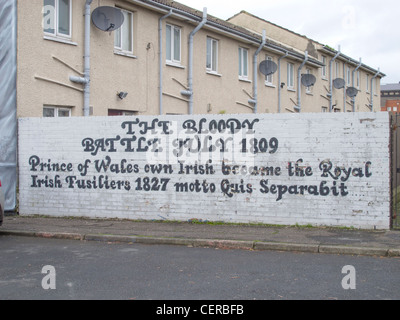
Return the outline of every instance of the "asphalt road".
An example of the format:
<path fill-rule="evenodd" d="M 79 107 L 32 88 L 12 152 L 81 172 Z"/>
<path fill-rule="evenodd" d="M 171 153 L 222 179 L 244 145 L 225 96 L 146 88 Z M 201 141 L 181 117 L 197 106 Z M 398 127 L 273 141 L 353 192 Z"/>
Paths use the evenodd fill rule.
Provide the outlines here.
<path fill-rule="evenodd" d="M 84 300 L 91 299 L 156 300 L 276 300 L 318 299 L 329 300 L 366 299 L 400 299 L 400 259 L 301 253 L 193 248 L 174 246 L 150 246 L 134 244 L 113 244 L 64 240 L 2 236 L 0 240 L 0 299 L 51 300 L 63 299 Z M 356 289 L 345 290 L 342 286 L 342 280 L 347 274 L 342 273 L 342 268 L 347 265 L 354 266 Z M 55 275 L 48 270 L 43 273 L 43 266 L 53 266 Z M 43 289 L 42 284 L 49 286 L 56 285 L 55 289 Z"/>

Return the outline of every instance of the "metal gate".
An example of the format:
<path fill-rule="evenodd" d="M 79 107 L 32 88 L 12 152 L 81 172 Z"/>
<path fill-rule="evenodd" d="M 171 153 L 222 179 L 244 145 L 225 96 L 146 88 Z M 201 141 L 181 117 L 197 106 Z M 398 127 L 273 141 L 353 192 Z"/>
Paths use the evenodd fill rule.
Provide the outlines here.
<path fill-rule="evenodd" d="M 391 221 L 393 229 L 400 229 L 400 114 L 396 114 L 392 113 L 391 116 L 391 133 L 392 131 L 391 140 L 391 179 L 392 201 L 392 206 L 391 204 L 392 212 Z"/>

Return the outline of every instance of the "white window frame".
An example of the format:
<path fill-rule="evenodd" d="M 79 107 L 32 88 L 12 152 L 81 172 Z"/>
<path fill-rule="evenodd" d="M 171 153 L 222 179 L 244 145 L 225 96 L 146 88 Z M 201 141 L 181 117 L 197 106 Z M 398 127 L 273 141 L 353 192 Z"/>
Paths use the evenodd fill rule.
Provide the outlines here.
<path fill-rule="evenodd" d="M 357 71 L 356 87 L 357 88 L 359 89 L 360 87 L 360 71 Z"/>
<path fill-rule="evenodd" d="M 114 31 L 115 35 L 114 36 L 114 47 L 115 51 L 131 55 L 133 55 L 134 49 L 134 43 L 133 45 L 134 37 L 134 12 L 122 9 L 120 9 L 121 11 L 124 15 L 124 25 L 126 22 L 126 15 L 128 15 L 130 22 L 131 28 L 130 33 L 131 31 L 131 36 L 129 40 L 130 42 L 130 49 L 128 50 L 124 49 L 125 43 L 123 43 L 125 37 L 124 36 L 123 32 L 124 30 L 122 25 L 118 30 Z M 117 45 L 116 40 L 117 37 L 119 37 L 120 46 Z"/>
<path fill-rule="evenodd" d="M 287 65 L 287 86 L 288 90 L 294 90 L 295 87 L 294 86 L 295 79 L 294 76 L 294 64 L 290 62 L 288 62 Z"/>
<path fill-rule="evenodd" d="M 43 112 L 45 108 L 46 109 L 50 109 L 54 110 L 54 117 L 56 118 L 60 117 L 59 115 L 59 111 L 67 111 L 69 115 L 67 116 L 70 117 L 71 117 L 71 108 L 67 107 L 61 107 L 45 105 L 43 108 Z M 43 116 L 44 118 L 44 115 Z"/>
<path fill-rule="evenodd" d="M 370 87 L 369 82 L 369 76 L 367 73 L 366 78 L 366 92 L 369 92 L 369 85 Z"/>
<path fill-rule="evenodd" d="M 346 68 L 347 74 L 347 85 L 350 86 L 351 84 L 351 72 L 350 67 L 348 67 Z"/>
<path fill-rule="evenodd" d="M 238 50 L 239 56 L 239 79 L 242 80 L 248 80 L 249 74 L 249 66 L 248 62 L 249 50 L 245 48 L 241 47 L 240 46 Z M 244 53 L 246 53 L 246 57 L 244 57 Z"/>
<path fill-rule="evenodd" d="M 323 79 L 327 79 L 327 68 L 326 66 L 327 58 L 326 56 L 322 56 L 322 62 L 324 65 L 321 70 L 321 74 Z"/>
<path fill-rule="evenodd" d="M 312 91 L 313 87 L 314 86 L 308 86 L 310 87 L 306 87 L 306 93 L 308 94 L 312 94 L 313 90 Z M 312 74 L 312 73 L 311 69 L 307 68 L 306 70 L 306 74 Z"/>
<path fill-rule="evenodd" d="M 340 77 L 340 73 L 339 62 L 335 62 L 335 78 L 339 78 Z"/>
<path fill-rule="evenodd" d="M 269 74 L 271 75 L 265 76 L 265 81 L 266 85 L 271 86 L 273 86 L 273 82 L 274 78 L 273 79 L 273 74 Z M 267 56 L 266 54 L 265 60 L 272 61 L 273 61 L 273 58 L 271 56 Z"/>
<path fill-rule="evenodd" d="M 62 1 L 60 0 L 54 0 L 55 7 L 53 12 L 46 11 L 51 9 L 47 8 L 47 10 L 45 5 L 44 7 L 44 0 L 43 3 L 43 7 L 42 11 L 43 15 L 42 20 L 43 30 L 45 35 L 57 38 L 67 39 L 71 39 L 72 37 L 72 2 L 71 0 L 67 0 L 69 3 L 69 34 L 67 35 L 59 32 L 59 1 Z M 54 24 L 54 32 L 49 32 L 45 31 L 45 18 L 47 18 L 51 20 L 49 21 L 53 20 Z M 48 17 L 49 15 L 53 15 L 52 17 Z"/>
<path fill-rule="evenodd" d="M 176 65 L 181 65 L 182 55 L 182 28 L 171 24 L 167 24 L 166 27 L 166 33 L 169 27 L 171 29 L 170 36 L 169 38 L 167 32 L 166 36 L 166 47 L 167 45 L 166 52 L 166 59 L 167 63 L 173 64 Z M 175 48 L 175 31 L 178 30 L 179 32 L 179 59 L 175 59 L 175 53 L 176 55 Z M 170 43 L 170 50 L 168 53 L 168 43 Z M 170 59 L 168 59 L 168 55 L 170 55 Z"/>
<path fill-rule="evenodd" d="M 219 45 L 219 41 L 213 38 L 209 37 L 207 37 L 207 51 L 206 56 L 207 54 L 206 61 L 206 68 L 207 72 L 216 73 L 218 73 L 218 67 L 219 63 L 218 59 Z M 214 47 L 214 43 L 215 45 L 215 50 Z M 215 64 L 214 66 L 214 62 L 215 60 Z"/>

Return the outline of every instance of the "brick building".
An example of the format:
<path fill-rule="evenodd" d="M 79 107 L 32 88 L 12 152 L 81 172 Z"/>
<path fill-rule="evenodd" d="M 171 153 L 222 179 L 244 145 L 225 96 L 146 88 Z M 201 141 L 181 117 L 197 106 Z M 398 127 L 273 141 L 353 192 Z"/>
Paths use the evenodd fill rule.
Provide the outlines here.
<path fill-rule="evenodd" d="M 400 113 L 400 81 L 399 83 L 382 85 L 381 88 L 381 111 Z"/>

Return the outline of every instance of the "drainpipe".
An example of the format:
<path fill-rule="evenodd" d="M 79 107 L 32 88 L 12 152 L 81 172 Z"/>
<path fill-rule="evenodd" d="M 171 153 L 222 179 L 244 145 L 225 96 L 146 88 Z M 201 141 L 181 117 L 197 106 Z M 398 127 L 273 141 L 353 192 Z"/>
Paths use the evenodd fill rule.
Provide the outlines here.
<path fill-rule="evenodd" d="M 353 70 L 352 75 L 352 85 L 354 88 L 355 82 L 355 74 L 359 69 L 362 65 L 362 60 L 360 57 L 360 61 L 358 66 Z M 353 97 L 352 100 L 352 111 L 355 112 L 355 97 Z"/>
<path fill-rule="evenodd" d="M 375 78 L 377 78 L 377 77 L 380 73 L 380 68 L 378 68 L 378 70 L 376 74 L 375 74 L 371 80 L 371 89 L 370 87 L 371 94 L 370 92 L 371 98 L 371 105 L 370 103 L 371 112 L 373 112 L 373 107 L 374 103 L 373 105 L 374 88 L 373 83 Z"/>
<path fill-rule="evenodd" d="M 329 94 L 328 94 L 330 101 L 329 108 L 329 112 L 332 112 L 333 104 L 333 79 L 332 75 L 333 63 L 341 53 L 340 50 L 340 46 L 339 46 L 337 54 L 330 60 L 329 66 L 330 70 L 330 74 L 329 79 L 330 77 L 329 84 Z"/>
<path fill-rule="evenodd" d="M 281 56 L 278 60 L 278 113 L 281 113 L 281 93 L 282 89 L 281 80 L 281 60 L 285 58 L 290 54 L 288 53 L 290 52 L 286 51 L 285 55 Z"/>
<path fill-rule="evenodd" d="M 84 85 L 84 105 L 83 112 L 85 117 L 90 116 L 90 32 L 91 24 L 90 26 L 91 20 L 91 4 L 93 0 L 86 0 L 84 17 L 85 21 L 85 40 L 84 51 L 85 49 L 84 56 L 84 77 L 80 77 L 72 76 L 69 77 L 70 81 L 76 83 Z"/>
<path fill-rule="evenodd" d="M 305 51 L 305 58 L 304 60 L 298 69 L 298 91 L 297 104 L 298 105 L 293 108 L 295 109 L 299 112 L 301 112 L 301 71 L 304 66 L 308 60 L 308 51 Z"/>
<path fill-rule="evenodd" d="M 346 87 L 348 82 L 347 77 L 346 67 L 346 63 L 344 61 L 343 66 L 343 76 L 345 83 L 345 85 L 343 89 L 343 112 L 346 112 L 346 89 L 347 89 Z"/>
<path fill-rule="evenodd" d="M 257 64 L 257 59 L 258 55 L 266 44 L 266 30 L 263 30 L 262 37 L 262 42 L 257 50 L 254 55 L 253 60 L 253 99 L 249 100 L 249 104 L 250 103 L 254 104 L 254 113 L 257 113 L 258 101 L 258 84 L 257 79 L 258 81 Z"/>
<path fill-rule="evenodd" d="M 203 18 L 199 25 L 190 33 L 189 38 L 189 55 L 188 76 L 188 90 L 181 91 L 182 96 L 183 95 L 188 96 L 189 100 L 189 115 L 193 114 L 193 43 L 194 35 L 206 24 L 207 20 L 207 8 L 203 8 Z"/>
<path fill-rule="evenodd" d="M 171 8 L 170 12 L 159 19 L 159 70 L 159 114 L 162 115 L 163 113 L 163 101 L 162 97 L 163 85 L 163 80 L 162 82 L 163 74 L 162 58 L 163 52 L 163 40 L 162 36 L 163 32 L 162 27 L 162 21 L 172 15 L 173 12 Z"/>
<path fill-rule="evenodd" d="M 90 116 L 90 38 L 91 32 L 90 33 L 91 24 L 90 26 L 91 20 L 91 10 L 90 5 L 91 7 L 92 0 L 86 0 L 85 11 L 85 45 L 84 68 L 84 75 L 86 82 L 84 89 L 84 116 Z"/>

